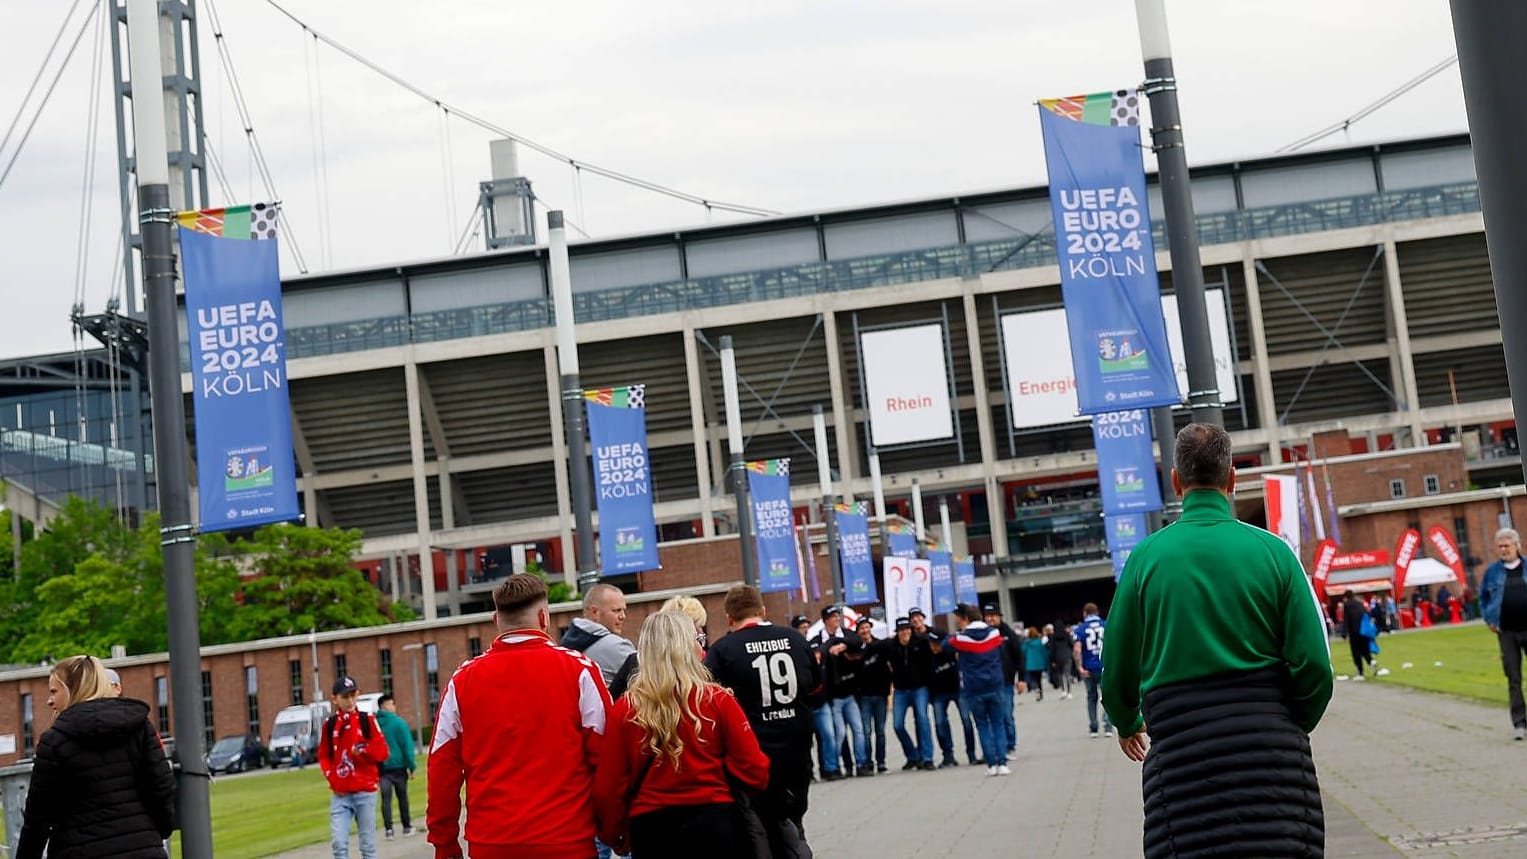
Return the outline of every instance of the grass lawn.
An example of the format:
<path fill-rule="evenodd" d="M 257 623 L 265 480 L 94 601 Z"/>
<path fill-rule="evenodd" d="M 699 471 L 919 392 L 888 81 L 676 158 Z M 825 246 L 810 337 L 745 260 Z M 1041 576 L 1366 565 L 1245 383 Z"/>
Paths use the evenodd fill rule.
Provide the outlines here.
<path fill-rule="evenodd" d="M 322 774 L 314 764 L 304 769 L 274 772 L 236 778 L 214 778 L 211 785 L 214 847 L 218 859 L 255 859 L 329 840 L 328 807 L 330 792 Z M 410 800 L 418 818 L 423 816 L 425 776 L 424 757 L 420 755 L 418 773 L 410 785 Z M 180 857 L 179 833 L 172 840 L 173 856 Z"/>
<path fill-rule="evenodd" d="M 1480 622 L 1456 626 L 1444 626 L 1380 636 L 1379 667 L 1390 669 L 1390 675 L 1375 678 L 1369 671 L 1370 681 L 1459 696 L 1502 706 L 1507 704 L 1507 693 L 1496 636 Z M 1338 675 L 1355 673 L 1346 639 L 1333 639 L 1331 643 L 1333 665 Z"/>

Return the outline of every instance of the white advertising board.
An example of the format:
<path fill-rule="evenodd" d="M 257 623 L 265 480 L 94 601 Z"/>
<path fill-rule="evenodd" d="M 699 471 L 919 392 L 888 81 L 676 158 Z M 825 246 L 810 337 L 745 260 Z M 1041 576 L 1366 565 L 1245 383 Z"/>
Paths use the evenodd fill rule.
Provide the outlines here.
<path fill-rule="evenodd" d="M 880 447 L 953 438 L 954 429 L 949 397 L 949 381 L 942 324 L 931 324 L 861 333 L 860 342 L 873 445 Z"/>
<path fill-rule="evenodd" d="M 1084 421 L 1084 417 L 1077 415 L 1078 406 L 1065 311 L 1058 308 L 1040 311 L 1009 313 L 1001 317 L 1004 354 L 1007 363 L 1010 419 L 1015 430 Z M 1235 358 L 1231 345 L 1224 289 L 1206 290 L 1206 300 L 1217 381 L 1223 403 L 1238 400 Z M 1179 390 L 1185 394 L 1189 390 L 1175 295 L 1163 296 L 1162 305 Z"/>

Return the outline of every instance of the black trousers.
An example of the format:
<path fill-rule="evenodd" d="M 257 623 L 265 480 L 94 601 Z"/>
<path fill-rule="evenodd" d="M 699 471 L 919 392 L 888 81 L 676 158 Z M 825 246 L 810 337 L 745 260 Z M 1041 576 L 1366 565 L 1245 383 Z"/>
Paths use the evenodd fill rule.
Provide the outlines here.
<path fill-rule="evenodd" d="M 407 828 L 412 827 L 408 793 L 408 770 L 383 770 L 379 780 L 381 810 L 385 831 L 393 830 L 392 805 L 392 794 L 396 791 L 402 827 Z"/>
<path fill-rule="evenodd" d="M 739 855 L 732 803 L 676 806 L 632 816 L 630 826 L 631 859 L 707 859 Z"/>
<path fill-rule="evenodd" d="M 1510 714 L 1514 727 L 1527 727 L 1527 705 L 1524 701 L 1522 689 L 1522 656 L 1527 647 L 1527 630 L 1511 630 L 1501 629 L 1498 633 L 1504 672 L 1507 678 L 1510 703 Z"/>
<path fill-rule="evenodd" d="M 1358 675 L 1362 676 L 1364 672 L 1364 665 L 1373 663 L 1369 637 L 1353 634 L 1348 640 L 1352 656 Z"/>

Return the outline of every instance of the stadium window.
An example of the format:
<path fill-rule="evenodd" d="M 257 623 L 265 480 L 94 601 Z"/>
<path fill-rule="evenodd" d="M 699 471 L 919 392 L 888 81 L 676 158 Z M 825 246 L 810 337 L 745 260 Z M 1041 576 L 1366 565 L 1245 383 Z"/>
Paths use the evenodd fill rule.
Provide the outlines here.
<path fill-rule="evenodd" d="M 204 711 L 204 742 L 209 750 L 216 741 L 214 722 L 213 691 L 212 672 L 208 671 L 201 671 L 202 700 Z"/>
<path fill-rule="evenodd" d="M 158 731 L 161 737 L 170 735 L 169 707 L 168 680 L 166 676 L 161 675 L 155 677 L 156 713 Z"/>
<path fill-rule="evenodd" d="M 1440 494 L 1441 487 L 1439 475 L 1434 474 L 1428 474 L 1424 476 L 1424 493 L 1427 495 L 1435 495 Z"/>
<path fill-rule="evenodd" d="M 481 639 L 478 637 L 471 637 L 469 640 L 469 650 L 471 658 L 476 658 L 482 654 L 482 650 Z"/>
<path fill-rule="evenodd" d="M 22 727 L 22 758 L 33 758 L 35 742 L 35 717 L 33 696 L 29 693 L 23 693 L 20 698 L 21 719 Z"/>
<path fill-rule="evenodd" d="M 301 705 L 304 700 L 304 690 L 301 660 L 289 660 L 290 693 L 290 704 L 295 705 Z"/>
<path fill-rule="evenodd" d="M 388 647 L 379 650 L 380 662 L 380 670 L 381 690 L 384 695 L 393 695 L 393 672 L 391 651 Z"/>
<path fill-rule="evenodd" d="M 335 678 L 336 682 L 341 678 L 348 676 L 347 665 L 347 659 L 345 654 L 334 654 Z"/>
<path fill-rule="evenodd" d="M 248 733 L 256 735 L 260 734 L 259 700 L 258 695 L 258 678 L 256 666 L 245 666 L 246 704 Z"/>
<path fill-rule="evenodd" d="M 1395 499 L 1405 498 L 1406 494 L 1405 480 L 1397 478 L 1389 481 L 1390 498 Z"/>
<path fill-rule="evenodd" d="M 426 669 L 429 709 L 431 713 L 438 712 L 440 698 L 438 656 L 438 650 L 436 645 L 432 643 L 425 646 Z"/>

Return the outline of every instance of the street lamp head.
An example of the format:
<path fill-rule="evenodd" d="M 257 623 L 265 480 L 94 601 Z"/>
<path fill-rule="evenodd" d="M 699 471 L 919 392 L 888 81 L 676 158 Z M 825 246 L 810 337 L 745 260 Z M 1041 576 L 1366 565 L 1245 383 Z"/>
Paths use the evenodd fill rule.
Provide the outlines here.
<path fill-rule="evenodd" d="M 1143 59 L 1147 61 L 1170 58 L 1171 54 L 1167 21 L 1163 0 L 1135 0 L 1136 12 Z"/>

